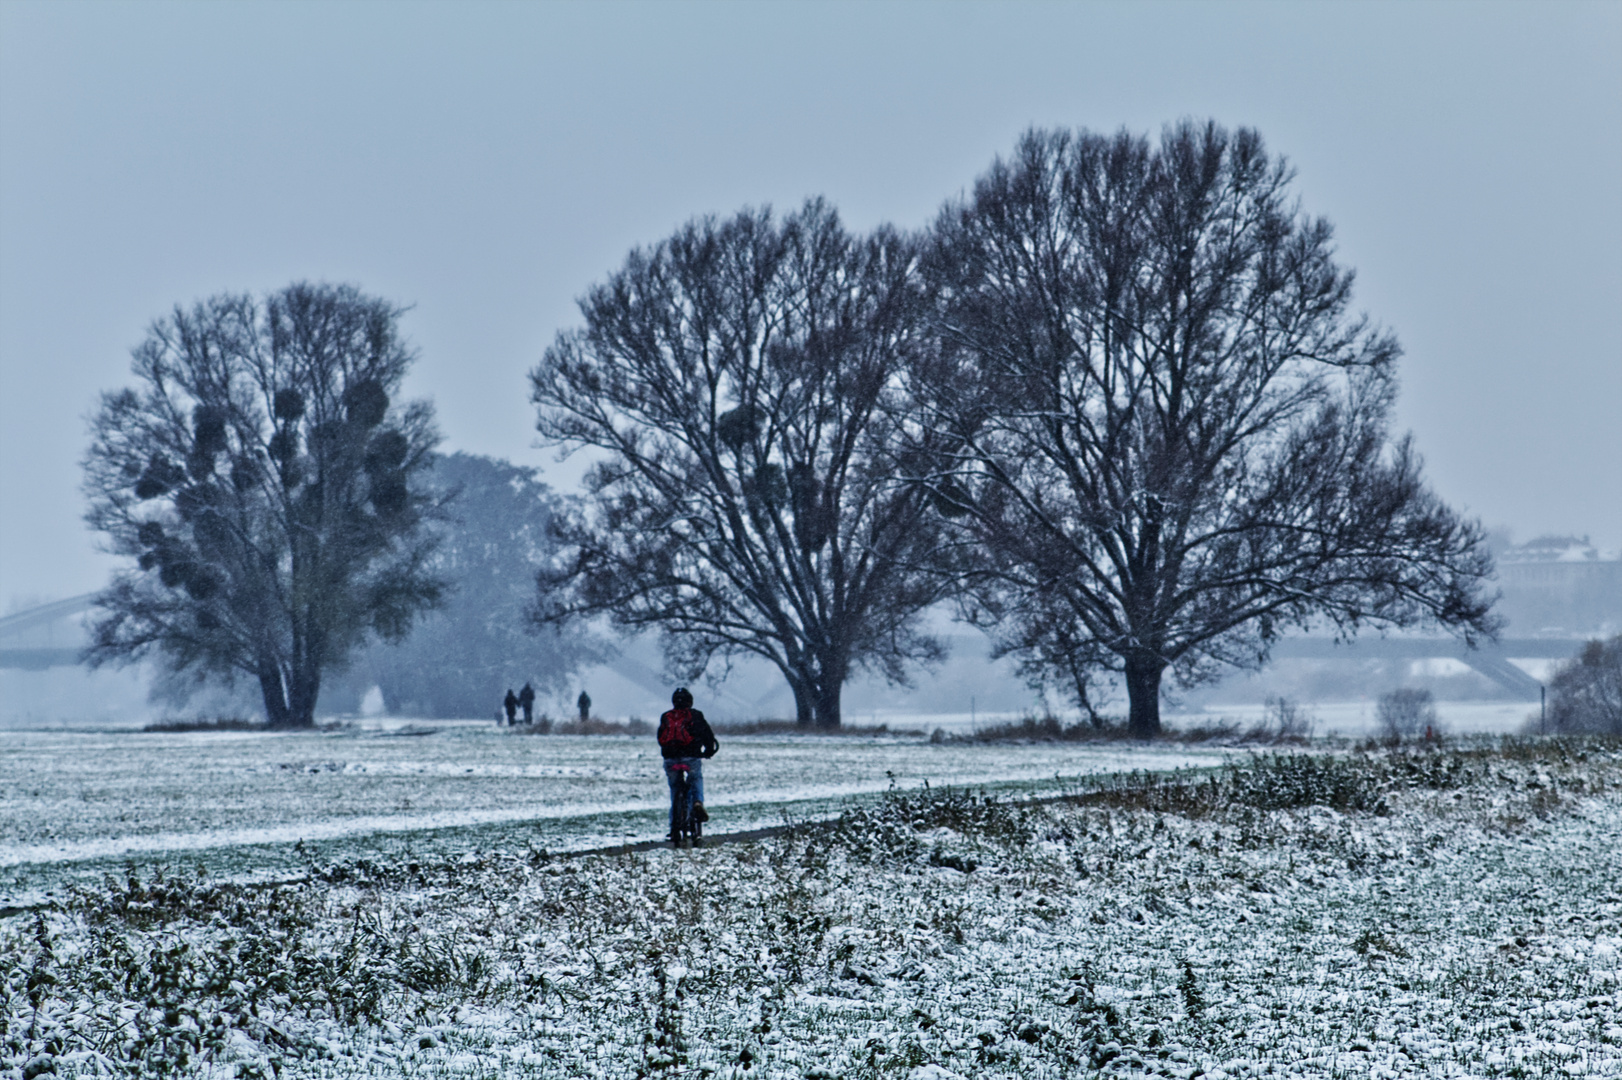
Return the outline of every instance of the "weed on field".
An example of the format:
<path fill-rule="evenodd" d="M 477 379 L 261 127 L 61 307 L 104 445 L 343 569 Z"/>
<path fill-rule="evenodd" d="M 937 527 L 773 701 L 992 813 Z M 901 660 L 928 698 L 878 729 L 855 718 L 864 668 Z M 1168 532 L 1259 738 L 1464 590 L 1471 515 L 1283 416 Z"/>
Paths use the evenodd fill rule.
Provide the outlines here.
<path fill-rule="evenodd" d="M 316 862 L 299 885 L 261 888 L 212 881 L 196 872 L 124 873 L 49 910 L 0 922 L 0 1070 L 6 1075 L 793 1077 L 1313 1076 L 1317 1077 L 1622 1075 L 1622 743 L 1539 739 L 1470 747 L 1254 757 L 1202 776 L 1128 776 L 1053 800 L 1033 803 L 958 789 L 893 791 L 826 824 L 722 848 L 558 859 L 539 851 L 492 851 L 434 858 Z"/>

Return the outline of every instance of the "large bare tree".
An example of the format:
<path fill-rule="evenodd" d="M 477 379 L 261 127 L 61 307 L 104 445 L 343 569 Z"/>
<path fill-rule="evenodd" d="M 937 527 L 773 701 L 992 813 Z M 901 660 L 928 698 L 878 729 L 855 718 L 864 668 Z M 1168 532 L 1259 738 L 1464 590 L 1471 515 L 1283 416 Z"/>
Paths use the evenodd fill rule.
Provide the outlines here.
<path fill-rule="evenodd" d="M 1394 338 L 1349 313 L 1353 274 L 1334 263 L 1330 224 L 1299 212 L 1291 192 L 1292 170 L 1252 130 L 1185 123 L 1168 129 L 1157 145 L 1134 135 L 1032 131 L 938 219 L 928 266 L 940 292 L 941 352 L 918 370 L 923 427 L 952 436 L 952 453 L 940 459 L 933 484 L 982 553 L 965 607 L 1031 669 L 1067 682 L 1084 708 L 1099 671 L 1124 675 L 1133 733 L 1158 733 L 1162 679 L 1168 668 L 1187 685 L 1211 676 L 1225 664 L 1257 665 L 1285 627 L 1323 621 L 1348 634 L 1365 625 L 1441 624 L 1472 637 L 1494 630 L 1481 582 L 1491 568 L 1479 526 L 1456 516 L 1425 487 L 1411 444 L 1388 436 L 1399 348 Z"/>
<path fill-rule="evenodd" d="M 559 501 L 535 470 L 487 457 L 458 453 L 437 456 L 421 478 L 425 490 L 454 501 L 435 530 L 440 540 L 429 567 L 451 586 L 445 606 L 427 615 L 403 643 L 380 642 L 361 652 L 344 678 L 345 689 L 356 696 L 376 684 L 392 714 L 443 718 L 489 715 L 501 688 L 531 682 L 537 691 L 561 686 L 579 664 L 596 657 L 595 641 L 580 633 L 558 634 L 554 628 L 537 637 L 525 617 L 534 600 L 534 575 L 554 555 L 547 525 Z"/>
<path fill-rule="evenodd" d="M 418 613 L 439 602 L 442 585 L 426 566 L 433 542 L 422 526 L 436 501 L 412 486 L 437 440 L 427 403 L 390 404 L 414 355 L 397 333 L 398 308 L 346 286 L 296 284 L 260 300 L 246 295 L 220 295 L 156 321 L 132 358 L 139 386 L 104 394 L 85 463 L 89 524 L 107 536 L 111 550 L 133 561 L 96 600 L 101 612 L 87 656 L 94 663 L 127 661 L 156 652 L 171 669 L 201 676 L 257 678 L 268 720 L 275 725 L 311 725 L 324 671 L 340 664 L 371 633 L 398 641 Z"/>
<path fill-rule="evenodd" d="M 920 488 L 895 480 L 909 471 L 896 452 L 896 401 L 902 372 L 925 333 L 915 243 L 886 229 L 864 239 L 847 234 L 832 209 L 815 200 L 780 222 L 768 210 L 695 221 L 652 249 L 634 251 L 620 270 L 581 301 L 585 327 L 561 334 L 531 376 L 540 434 L 551 443 L 596 451 L 586 511 L 557 519 L 557 535 L 571 555 L 557 573 L 541 575 L 539 616 L 549 622 L 606 612 L 622 628 L 661 630 L 669 662 L 695 676 L 714 659 L 753 654 L 777 666 L 793 690 L 799 723 L 838 727 L 842 686 L 857 666 L 903 681 L 907 663 L 938 658 L 939 644 L 918 629 L 919 614 L 941 596 L 942 580 L 920 568 L 932 555 L 938 529 Z"/>

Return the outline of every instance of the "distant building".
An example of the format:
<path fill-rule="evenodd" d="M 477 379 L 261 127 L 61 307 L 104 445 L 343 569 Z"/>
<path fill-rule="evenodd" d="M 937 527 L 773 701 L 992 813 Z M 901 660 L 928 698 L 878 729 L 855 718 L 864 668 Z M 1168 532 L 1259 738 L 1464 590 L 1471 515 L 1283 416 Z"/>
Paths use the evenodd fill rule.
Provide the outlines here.
<path fill-rule="evenodd" d="M 1587 537 L 1546 536 L 1501 550 L 1496 558 L 1499 587 L 1503 593 L 1498 610 L 1508 621 L 1510 634 L 1611 634 L 1622 631 L 1622 559 L 1617 552 L 1600 550 Z"/>

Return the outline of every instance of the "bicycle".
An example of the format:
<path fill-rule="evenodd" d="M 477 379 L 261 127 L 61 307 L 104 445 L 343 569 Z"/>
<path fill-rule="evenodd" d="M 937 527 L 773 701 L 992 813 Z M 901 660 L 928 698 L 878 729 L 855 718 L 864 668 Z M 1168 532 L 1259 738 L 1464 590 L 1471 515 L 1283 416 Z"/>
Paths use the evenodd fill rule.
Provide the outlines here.
<path fill-rule="evenodd" d="M 688 765 L 677 763 L 667 766 L 675 783 L 671 784 L 672 808 L 670 841 L 673 847 L 689 846 L 696 847 L 701 845 L 702 822 L 693 814 L 694 791 L 691 781 L 691 771 Z"/>

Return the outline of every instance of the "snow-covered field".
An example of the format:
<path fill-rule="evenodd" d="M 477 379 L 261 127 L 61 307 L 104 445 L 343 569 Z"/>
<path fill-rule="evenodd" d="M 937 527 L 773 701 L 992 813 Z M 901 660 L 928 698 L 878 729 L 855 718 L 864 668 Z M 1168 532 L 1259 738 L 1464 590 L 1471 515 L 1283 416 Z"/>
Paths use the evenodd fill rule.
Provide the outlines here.
<path fill-rule="evenodd" d="M 1536 728 L 1538 703 L 1491 701 L 1436 701 L 1440 727 L 1453 734 L 1517 734 Z M 849 722 L 866 725 L 886 724 L 892 730 L 932 731 L 937 728 L 953 733 L 967 733 L 1009 723 L 1017 723 L 1028 713 L 1014 712 L 986 712 L 926 713 L 880 709 L 851 716 Z M 1380 732 L 1376 699 L 1300 703 L 1312 722 L 1315 735 L 1359 739 L 1377 736 Z M 1176 731 L 1231 723 L 1246 728 L 1268 721 L 1269 706 L 1259 702 L 1248 704 L 1219 704 L 1205 708 L 1168 711 L 1163 719 L 1166 726 Z M 1077 719 L 1067 715 L 1067 722 Z"/>
<path fill-rule="evenodd" d="M 1521 734 L 1535 731 L 1539 713 L 1538 703 L 1509 702 L 1437 701 L 1435 705 L 1441 730 L 1456 735 L 1486 734 L 1497 735 Z M 1353 739 L 1377 738 L 1381 733 L 1376 700 L 1366 699 L 1352 702 L 1322 702 L 1303 706 L 1317 736 L 1340 736 Z M 1197 711 L 1171 714 L 1166 719 L 1167 726 L 1177 730 L 1228 721 L 1246 726 L 1265 721 L 1268 707 L 1262 704 L 1244 705 L 1228 704 Z"/>
<path fill-rule="evenodd" d="M 186 874 L 83 888 L 46 913 L 0 921 L 0 1076 L 174 1071 L 184 1075 L 578 1077 L 1079 1077 L 1095 1075 L 1385 1077 L 1622 1076 L 1622 744 L 1550 740 L 1411 752 L 1254 759 L 1175 785 L 1135 781 L 1067 800 L 1028 803 L 901 784 L 902 790 L 849 806 L 840 823 L 708 850 L 559 858 L 518 846 L 442 852 L 405 861 L 352 856 L 313 863 L 308 882 L 274 889 L 210 885 Z M 1055 747 L 1002 747 L 1040 757 Z"/>
<path fill-rule="evenodd" d="M 421 855 L 502 845 L 563 851 L 659 837 L 665 831 L 666 791 L 653 736 L 529 736 L 474 722 L 416 726 L 394 722 L 332 732 L 288 733 L 0 732 L 0 907 L 38 900 L 64 880 L 94 880 L 133 857 L 145 862 L 204 861 L 216 876 L 295 870 L 311 853 L 327 858 L 413 851 Z M 931 744 L 916 737 L 726 736 L 721 754 L 705 765 L 706 795 L 718 829 L 735 830 L 836 813 L 842 800 L 904 786 L 964 784 L 1027 791 L 1062 789 L 1076 777 L 1128 770 L 1215 766 L 1227 755 L 1222 749 L 1078 744 L 1033 747 Z"/>

